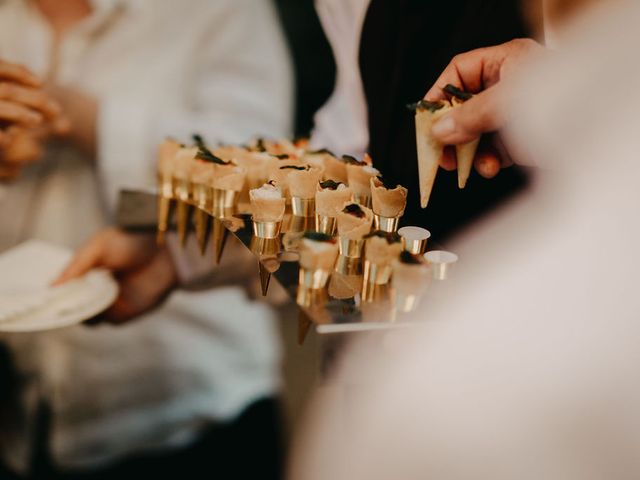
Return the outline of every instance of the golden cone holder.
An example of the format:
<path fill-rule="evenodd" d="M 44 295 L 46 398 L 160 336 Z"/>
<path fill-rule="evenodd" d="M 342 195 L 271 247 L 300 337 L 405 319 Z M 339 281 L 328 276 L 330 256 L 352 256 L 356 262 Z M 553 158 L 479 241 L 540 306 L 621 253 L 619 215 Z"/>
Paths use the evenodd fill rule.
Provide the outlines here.
<path fill-rule="evenodd" d="M 391 277 L 392 269 L 392 265 L 382 265 L 373 263 L 366 259 L 364 262 L 363 276 L 362 295 L 363 300 L 370 302 L 377 299 L 375 292 L 378 285 L 387 285 Z"/>
<path fill-rule="evenodd" d="M 263 296 L 267 296 L 271 276 L 271 272 L 264 266 L 262 262 L 259 262 L 259 270 L 261 286 L 261 292 Z"/>
<path fill-rule="evenodd" d="M 357 203 L 362 206 L 369 208 L 371 207 L 371 196 L 369 195 L 360 195 L 354 194 L 353 197 L 355 203 Z"/>
<path fill-rule="evenodd" d="M 393 233 L 397 231 L 399 223 L 400 216 L 396 217 L 385 217 L 374 213 L 374 229 L 379 230 L 384 232 Z"/>
<path fill-rule="evenodd" d="M 333 217 L 315 214 L 315 231 L 323 233 L 332 236 L 335 234 L 337 227 L 336 217 Z"/>
<path fill-rule="evenodd" d="M 207 245 L 211 231 L 211 227 L 212 221 L 211 216 L 205 211 L 198 208 L 195 212 L 195 228 L 196 236 L 200 250 L 201 254 L 204 255 L 205 254 Z"/>
<path fill-rule="evenodd" d="M 324 288 L 326 285 L 330 275 L 330 272 L 325 270 L 319 269 L 311 270 L 300 267 L 299 272 L 299 285 L 307 288 L 316 289 Z"/>
<path fill-rule="evenodd" d="M 253 228 L 253 232 L 256 237 L 265 238 L 265 239 L 276 238 L 279 236 L 281 229 L 282 221 L 273 221 L 269 222 L 259 221 L 252 221 Z"/>
<path fill-rule="evenodd" d="M 291 197 L 291 203 L 292 213 L 294 216 L 305 217 L 313 217 L 315 213 L 315 198 L 310 198 L 308 199 L 296 197 Z"/>
<path fill-rule="evenodd" d="M 164 245 L 166 233 L 169 229 L 172 207 L 172 198 L 164 196 L 158 196 L 158 211 L 156 241 L 159 246 Z"/>
<path fill-rule="evenodd" d="M 396 310 L 403 313 L 408 313 L 412 312 L 416 310 L 421 300 L 421 296 L 416 294 L 408 294 L 396 291 L 395 289 L 394 294 L 394 301 Z"/>
<path fill-rule="evenodd" d="M 338 237 L 339 245 L 339 251 L 341 256 L 353 258 L 359 258 L 361 257 L 364 244 L 364 239 L 355 240 L 341 237 Z"/>
<path fill-rule="evenodd" d="M 315 289 L 306 287 L 299 285 L 296 296 L 296 303 L 300 306 L 306 308 L 316 308 L 324 306 L 328 300 L 328 294 L 325 288 L 321 288 Z"/>
<path fill-rule="evenodd" d="M 335 271 L 342 275 L 360 275 L 362 272 L 362 263 L 360 257 L 346 257 L 342 255 L 339 255 L 336 264 Z"/>

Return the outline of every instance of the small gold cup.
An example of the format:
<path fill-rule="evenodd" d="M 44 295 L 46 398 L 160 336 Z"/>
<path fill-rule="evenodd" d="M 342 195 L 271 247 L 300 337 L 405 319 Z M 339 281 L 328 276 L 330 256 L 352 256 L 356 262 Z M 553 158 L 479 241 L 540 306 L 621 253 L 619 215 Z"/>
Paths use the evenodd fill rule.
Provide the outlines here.
<path fill-rule="evenodd" d="M 392 271 L 392 267 L 389 265 L 382 265 L 373 263 L 366 259 L 364 262 L 363 282 L 362 291 L 362 298 L 366 301 L 372 301 L 377 298 L 375 292 L 377 286 L 387 285 L 390 279 Z"/>
<path fill-rule="evenodd" d="M 314 217 L 291 215 L 289 218 L 287 232 L 294 233 L 302 233 L 313 230 L 315 226 L 314 223 Z"/>
<path fill-rule="evenodd" d="M 364 239 L 354 240 L 346 238 L 339 237 L 339 251 L 341 256 L 353 258 L 359 258 L 361 257 L 364 244 Z"/>
<path fill-rule="evenodd" d="M 336 217 L 333 217 L 315 214 L 315 230 L 322 233 L 332 236 L 335 234 L 337 227 Z"/>
<path fill-rule="evenodd" d="M 308 199 L 296 197 L 292 197 L 291 200 L 292 213 L 294 216 L 305 217 L 313 217 L 315 213 L 315 198 L 308 198 Z"/>
<path fill-rule="evenodd" d="M 202 184 L 193 184 L 192 188 L 193 196 L 193 200 L 195 204 L 198 208 L 202 210 L 206 210 L 210 208 L 212 200 L 212 190 L 210 186 Z"/>
<path fill-rule="evenodd" d="M 225 218 L 233 216 L 235 209 L 238 192 L 233 190 L 212 189 L 212 199 L 211 203 L 213 216 L 220 218 Z"/>
<path fill-rule="evenodd" d="M 191 182 L 187 179 L 174 179 L 173 186 L 173 191 L 174 197 L 183 202 L 189 202 L 191 199 L 192 191 L 192 187 Z"/>
<path fill-rule="evenodd" d="M 423 255 L 426 251 L 428 240 L 432 234 L 429 231 L 423 228 L 412 226 L 407 226 L 399 229 L 398 234 L 402 237 L 403 249 L 414 255 Z"/>
<path fill-rule="evenodd" d="M 300 267 L 299 272 L 299 286 L 313 289 L 317 289 L 324 288 L 326 285 L 330 275 L 330 272 L 325 270 L 319 269 L 311 270 Z"/>
<path fill-rule="evenodd" d="M 328 295 L 326 289 L 322 288 L 311 288 L 299 285 L 296 296 L 296 302 L 299 306 L 307 308 L 316 308 L 325 305 L 328 299 Z"/>
<path fill-rule="evenodd" d="M 250 250 L 254 253 L 259 256 L 275 256 L 280 253 L 281 249 L 281 243 L 279 237 L 268 238 L 253 236 L 250 242 Z"/>
<path fill-rule="evenodd" d="M 355 194 L 353 196 L 354 202 L 359 204 L 365 207 L 370 208 L 371 206 L 371 196 L 369 195 Z"/>
<path fill-rule="evenodd" d="M 335 267 L 335 271 L 342 275 L 360 275 L 362 272 L 362 263 L 360 257 L 347 257 L 339 254 Z"/>
<path fill-rule="evenodd" d="M 282 221 L 274 221 L 270 222 L 262 221 L 253 221 L 253 232 L 255 236 L 261 238 L 265 239 L 269 239 L 278 238 L 281 230 Z"/>
<path fill-rule="evenodd" d="M 397 231 L 399 223 L 400 217 L 385 217 L 374 213 L 374 226 L 375 230 L 379 230 L 385 232 L 392 233 Z"/>

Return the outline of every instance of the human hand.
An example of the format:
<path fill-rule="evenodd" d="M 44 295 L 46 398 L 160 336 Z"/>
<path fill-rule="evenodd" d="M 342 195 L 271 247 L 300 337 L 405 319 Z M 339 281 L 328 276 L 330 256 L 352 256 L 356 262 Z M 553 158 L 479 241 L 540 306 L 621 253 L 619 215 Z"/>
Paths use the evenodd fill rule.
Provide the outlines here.
<path fill-rule="evenodd" d="M 119 295 L 115 302 L 108 310 L 88 323 L 96 323 L 106 321 L 115 324 L 125 323 L 158 307 L 177 284 L 177 274 L 168 250 L 157 246 L 153 235 L 126 233 L 114 228 L 100 231 L 81 248 L 53 284 L 58 285 L 83 275 L 94 268 L 106 268 L 113 273 L 120 287 Z"/>
<path fill-rule="evenodd" d="M 455 56 L 425 96 L 426 100 L 433 101 L 445 99 L 446 95 L 443 89 L 449 83 L 467 92 L 474 93 L 473 97 L 446 114 L 433 125 L 431 132 L 433 138 L 446 145 L 460 145 L 471 141 L 486 133 L 498 131 L 505 124 L 504 105 L 507 97 L 506 82 L 523 63 L 544 50 L 542 46 L 530 39 L 516 39 L 497 46 L 477 49 Z M 493 178 L 502 167 L 509 165 L 511 161 L 496 135 L 482 142 L 474 160 L 474 165 L 479 174 L 486 178 Z M 449 171 L 456 168 L 455 152 L 450 149 L 445 149 L 445 154 L 440 165 Z"/>
<path fill-rule="evenodd" d="M 61 107 L 53 98 L 43 91 L 40 80 L 32 73 L 24 67 L 0 60 L 0 125 L 6 127 L 10 125 L 18 125 L 29 128 L 37 127 L 47 121 L 53 121 L 61 115 Z"/>

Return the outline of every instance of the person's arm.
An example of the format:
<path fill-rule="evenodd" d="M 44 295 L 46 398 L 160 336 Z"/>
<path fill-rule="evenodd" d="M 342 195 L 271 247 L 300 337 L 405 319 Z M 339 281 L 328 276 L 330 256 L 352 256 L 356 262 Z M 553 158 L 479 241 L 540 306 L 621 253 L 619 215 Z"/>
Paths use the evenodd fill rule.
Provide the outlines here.
<path fill-rule="evenodd" d="M 530 39 L 517 39 L 497 46 L 477 49 L 455 56 L 425 96 L 427 100 L 434 101 L 446 98 L 444 87 L 450 84 L 475 95 L 460 106 L 453 109 L 433 125 L 431 132 L 434 138 L 443 144 L 450 145 L 464 144 L 483 134 L 500 131 L 504 124 L 504 102 L 509 101 L 508 81 L 522 63 L 543 50 L 542 46 Z M 474 163 L 477 171 L 487 179 L 496 175 L 501 167 L 501 161 L 497 152 L 485 149 L 479 150 Z M 455 169 L 455 162 L 450 156 L 444 159 L 443 167 L 447 169 Z"/>

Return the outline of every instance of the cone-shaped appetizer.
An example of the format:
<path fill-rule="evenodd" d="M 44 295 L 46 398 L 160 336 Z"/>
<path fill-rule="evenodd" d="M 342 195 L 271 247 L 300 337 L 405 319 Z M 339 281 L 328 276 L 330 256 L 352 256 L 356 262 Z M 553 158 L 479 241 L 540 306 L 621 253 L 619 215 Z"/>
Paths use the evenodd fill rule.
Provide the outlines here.
<path fill-rule="evenodd" d="M 322 174 L 322 169 L 318 167 L 306 165 L 301 167 L 282 167 L 280 168 L 288 170 L 287 182 L 289 186 L 289 191 L 292 201 L 292 210 L 294 215 L 307 217 L 315 215 L 315 197 L 317 186 Z"/>
<path fill-rule="evenodd" d="M 431 274 L 428 266 L 422 261 L 421 256 L 413 255 L 409 251 L 404 251 L 397 260 L 392 263 L 393 273 L 393 278 L 392 282 L 394 288 L 396 309 L 402 312 L 407 312 L 414 311 L 418 305 L 431 280 Z"/>
<path fill-rule="evenodd" d="M 250 191 L 250 198 L 254 227 L 254 232 L 258 237 L 267 238 L 273 238 L 278 236 L 282 220 L 285 210 L 285 199 L 282 195 L 280 189 L 270 182 L 261 187 Z"/>
<path fill-rule="evenodd" d="M 420 191 L 421 207 L 425 208 L 428 203 L 436 176 L 440 160 L 443 154 L 444 145 L 434 139 L 431 134 L 431 128 L 434 123 L 448 111 L 451 109 L 451 105 L 445 101 L 431 102 L 422 100 L 409 107 L 415 110 L 416 136 Z"/>
<path fill-rule="evenodd" d="M 330 274 L 334 267 L 338 253 L 338 246 L 335 240 L 330 236 L 317 232 L 306 232 L 303 236 L 300 252 L 300 264 L 299 281 L 300 285 L 310 288 L 322 288 L 325 286 Z"/>
<path fill-rule="evenodd" d="M 380 172 L 371 165 L 371 158 L 366 154 L 362 162 L 358 161 L 353 157 L 346 155 L 342 157 L 346 163 L 348 182 L 349 186 L 352 190 L 356 201 L 366 206 L 370 203 L 371 193 L 370 178 L 379 176 Z"/>
<path fill-rule="evenodd" d="M 370 262 L 379 266 L 390 266 L 398 258 L 403 249 L 401 238 L 397 233 L 392 233 L 375 231 L 365 237 L 365 260 Z"/>
<path fill-rule="evenodd" d="M 364 300 L 369 301 L 373 300 L 374 296 L 374 285 L 386 285 L 391 277 L 393 261 L 397 259 L 402 251 L 402 244 L 400 236 L 396 233 L 391 233 L 376 231 L 366 236 L 365 245 L 365 255 L 363 282 L 362 295 Z"/>
<path fill-rule="evenodd" d="M 343 209 L 337 214 L 337 225 L 340 243 L 340 254 L 346 257 L 360 257 L 363 244 L 363 237 L 370 232 L 373 219 L 373 212 L 368 208 L 356 203 L 352 202 L 344 205 Z"/>
<path fill-rule="evenodd" d="M 336 158 L 333 153 L 326 149 L 319 150 L 306 152 L 302 158 L 305 163 L 315 166 L 321 167 L 323 171 L 323 180 L 328 180 L 330 179 L 344 183 L 348 182 L 346 167 L 346 163 L 340 159 Z"/>
<path fill-rule="evenodd" d="M 372 205 L 375 227 L 380 230 L 392 232 L 397 230 L 399 219 L 404 213 L 406 207 L 407 189 L 399 185 L 386 184 L 380 176 L 371 179 Z"/>
<path fill-rule="evenodd" d="M 335 229 L 336 217 L 345 204 L 352 199 L 352 190 L 344 184 L 331 180 L 327 180 L 319 183 L 317 189 L 315 197 L 316 201 L 316 230 L 330 235 L 334 235 Z"/>
<path fill-rule="evenodd" d="M 458 177 L 458 185 L 460 189 L 464 188 L 470 175 L 473 164 L 473 160 L 479 144 L 480 136 L 470 142 L 456 146 L 457 167 Z M 466 101 L 472 98 L 472 94 L 465 92 L 450 84 L 444 87 L 444 92 L 451 96 L 451 103 L 454 108 L 460 106 Z"/>

